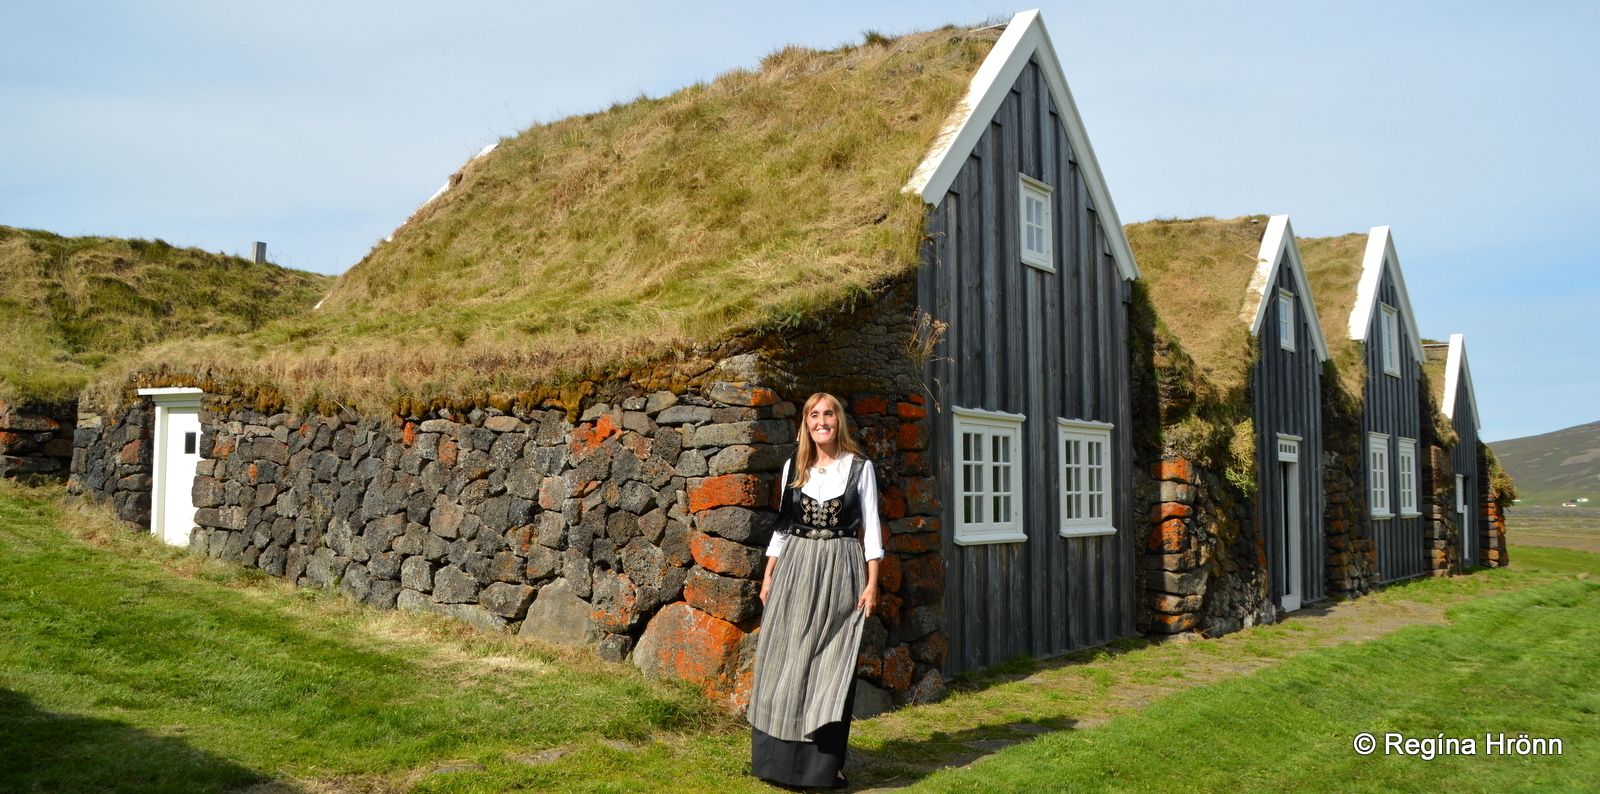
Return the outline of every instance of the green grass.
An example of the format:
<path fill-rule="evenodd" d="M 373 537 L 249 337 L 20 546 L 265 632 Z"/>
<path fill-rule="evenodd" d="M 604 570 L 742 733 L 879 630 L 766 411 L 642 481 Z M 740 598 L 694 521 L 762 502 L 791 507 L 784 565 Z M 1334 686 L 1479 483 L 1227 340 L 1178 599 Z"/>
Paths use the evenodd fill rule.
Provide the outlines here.
<path fill-rule="evenodd" d="M 443 618 L 377 612 L 237 567 L 200 559 L 59 506 L 60 490 L 0 485 L 0 791 L 229 791 L 268 781 L 310 792 L 671 791 L 774 791 L 746 774 L 748 733 L 686 686 L 645 679 L 628 666 L 602 664 L 588 651 L 564 651 L 472 632 Z M 1516 546 L 1514 569 L 1406 583 L 1355 603 L 1378 618 L 1407 605 L 1453 606 L 1453 626 L 1412 628 L 1361 645 L 1341 644 L 1348 624 L 1291 621 L 1189 645 L 1126 641 L 1053 659 L 1022 659 L 965 679 L 944 701 L 857 723 L 853 744 L 864 760 L 850 769 L 859 783 L 910 782 L 974 751 L 968 742 L 1034 739 L 1028 725 L 1063 731 L 1005 751 L 963 773 L 934 773 L 920 784 L 936 791 L 1096 788 L 1151 790 L 1326 788 L 1352 790 L 1560 787 L 1564 779 L 1591 780 L 1597 728 L 1600 555 Z M 1356 730 L 1458 733 L 1493 729 L 1559 736 L 1572 748 L 1563 759 L 1358 759 L 1345 748 Z M 554 748 L 572 754 L 537 766 L 519 760 Z M 1155 704 L 1128 703 L 1130 690 Z"/>
<path fill-rule="evenodd" d="M 82 543 L 60 528 L 54 500 L 10 490 L 0 494 L 0 790 L 149 791 L 219 791 L 274 777 L 296 781 L 363 780 L 380 790 L 461 792 L 514 790 L 631 791 L 699 790 L 737 780 L 744 767 L 742 737 L 695 692 L 674 683 L 647 680 L 630 668 L 602 664 L 587 654 L 562 654 L 505 638 L 470 636 L 451 624 L 417 616 L 387 615 L 244 575 L 238 568 L 199 562 L 142 542 L 117 540 L 115 550 Z M 571 749 L 573 756 L 531 767 L 515 758 L 553 748 Z M 481 765 L 484 769 L 430 774 L 451 765 Z"/>
<path fill-rule="evenodd" d="M 1460 604 L 1449 610 L 1452 626 L 1414 626 L 1365 643 L 1336 646 L 1300 655 L 1248 676 L 1173 695 L 1139 712 L 1118 717 L 1091 731 L 1064 731 L 1003 751 L 973 767 L 934 774 L 909 791 L 1468 791 L 1591 790 L 1600 773 L 1600 654 L 1600 583 L 1589 578 L 1600 573 L 1600 556 L 1563 550 L 1517 547 L 1512 556 L 1519 569 L 1501 582 L 1533 586 Z M 1416 738 L 1476 736 L 1482 754 L 1484 732 L 1563 738 L 1566 752 L 1560 757 L 1439 756 L 1430 761 L 1409 757 L 1355 754 L 1350 744 L 1357 733 L 1392 731 Z M 1384 596 L 1441 597 L 1456 586 L 1420 582 L 1404 588 L 1391 588 Z"/>
<path fill-rule="evenodd" d="M 8 342 L 0 350 L 0 399 L 52 403 L 68 400 L 116 357 L 144 345 L 173 338 L 248 332 L 276 318 L 309 310 L 332 283 L 329 277 L 194 249 L 180 249 L 161 241 L 96 237 L 64 237 L 46 232 L 0 226 L 0 333 Z"/>

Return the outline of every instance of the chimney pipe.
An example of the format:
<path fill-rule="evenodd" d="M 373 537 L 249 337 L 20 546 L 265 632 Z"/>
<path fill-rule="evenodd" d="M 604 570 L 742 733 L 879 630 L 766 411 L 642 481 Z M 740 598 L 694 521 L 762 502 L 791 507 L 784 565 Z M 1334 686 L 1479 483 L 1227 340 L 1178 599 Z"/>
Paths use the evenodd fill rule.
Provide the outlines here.
<path fill-rule="evenodd" d="M 253 261 L 258 264 L 266 263 L 266 254 L 267 244 L 264 242 L 258 241 L 253 243 Z"/>

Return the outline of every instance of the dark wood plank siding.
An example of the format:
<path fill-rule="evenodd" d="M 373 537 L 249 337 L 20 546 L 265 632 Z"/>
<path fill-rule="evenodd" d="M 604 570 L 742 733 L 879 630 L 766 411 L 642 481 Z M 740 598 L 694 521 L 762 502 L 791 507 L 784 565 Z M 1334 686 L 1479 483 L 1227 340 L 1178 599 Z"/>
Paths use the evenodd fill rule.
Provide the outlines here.
<path fill-rule="evenodd" d="M 944 495 L 943 548 L 948 570 L 944 606 L 951 647 L 946 674 L 986 667 L 1020 654 L 1041 656 L 1106 642 L 1134 633 L 1132 499 L 1127 470 L 1131 455 L 1126 288 L 1109 249 L 1056 108 L 1034 63 L 1028 64 L 944 198 L 928 217 L 929 240 L 918 286 L 922 309 L 949 327 L 926 372 L 940 416 L 930 448 Z M 964 546 L 953 543 L 958 503 L 952 406 L 1024 414 L 1022 449 L 1025 542 Z M 1058 535 L 1057 417 L 1112 423 L 1113 518 L 1117 535 L 1063 539 Z M 1054 274 L 1022 264 L 1020 251 L 1019 172 L 1052 186 Z"/>
<path fill-rule="evenodd" d="M 1453 414 L 1453 426 L 1459 439 L 1451 454 L 1454 473 L 1462 476 L 1462 493 L 1457 495 L 1466 508 L 1466 512 L 1455 516 L 1460 526 L 1461 538 L 1460 563 L 1463 568 L 1480 564 L 1482 530 L 1479 519 L 1481 494 L 1479 488 L 1478 428 L 1474 416 L 1471 391 L 1467 384 L 1458 384 Z"/>
<path fill-rule="evenodd" d="M 1325 598 L 1321 408 L 1321 365 L 1313 342 L 1305 308 L 1310 296 L 1299 295 L 1290 269 L 1281 266 L 1268 294 L 1271 302 L 1258 344 L 1261 351 L 1251 376 L 1254 418 L 1258 442 L 1258 525 L 1267 542 L 1270 587 L 1274 601 L 1279 605 L 1288 588 L 1287 565 L 1300 566 L 1303 604 Z M 1283 485 L 1277 446 L 1279 433 L 1302 438 L 1296 473 L 1300 488 L 1300 556 L 1295 561 L 1288 558 Z M 1278 295 L 1280 289 L 1295 294 L 1294 351 L 1282 349 L 1280 334 Z"/>
<path fill-rule="evenodd" d="M 1385 583 L 1421 575 L 1427 566 L 1422 517 L 1401 517 L 1399 507 L 1399 481 L 1398 438 L 1419 439 L 1421 430 L 1420 367 L 1412 355 L 1409 330 L 1392 276 L 1392 263 L 1386 262 L 1377 293 L 1378 302 L 1397 309 L 1399 376 L 1384 373 L 1381 342 L 1383 315 L 1381 307 L 1375 307 L 1368 328 L 1365 355 L 1368 372 L 1363 419 L 1363 433 L 1382 433 L 1389 436 L 1389 495 L 1394 517 L 1385 519 L 1371 518 L 1378 560 L 1379 581 Z M 1366 459 L 1368 439 L 1364 434 L 1362 441 L 1364 470 L 1370 479 L 1370 461 Z"/>

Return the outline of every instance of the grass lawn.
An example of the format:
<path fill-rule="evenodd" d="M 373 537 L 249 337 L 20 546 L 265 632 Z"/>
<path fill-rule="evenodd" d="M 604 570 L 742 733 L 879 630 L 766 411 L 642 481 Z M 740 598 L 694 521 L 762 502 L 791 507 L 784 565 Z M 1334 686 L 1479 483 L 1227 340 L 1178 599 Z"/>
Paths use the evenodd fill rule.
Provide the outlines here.
<path fill-rule="evenodd" d="M 505 638 L 476 635 L 431 616 L 381 614 L 320 594 L 245 576 L 242 569 L 192 559 L 142 539 L 100 532 L 113 549 L 78 541 L 88 519 L 60 513 L 59 490 L 32 491 L 0 489 L 0 791 L 225 791 L 276 779 L 313 791 L 688 791 L 760 787 L 744 775 L 744 738 L 693 691 L 671 683 L 646 680 L 630 667 L 606 665 L 584 652 L 565 654 Z M 540 764 L 551 750 L 570 750 L 572 754 Z"/>
<path fill-rule="evenodd" d="M 1600 556 L 1563 550 L 1519 547 L 1511 555 L 1520 570 L 1504 572 L 1508 583 L 1525 587 L 1459 604 L 1449 610 L 1450 626 L 1413 626 L 1364 643 L 1338 645 L 1302 654 L 1253 674 L 1174 694 L 1140 711 L 1112 719 L 1091 731 L 1062 731 L 1002 751 L 970 767 L 936 773 L 908 790 L 920 792 L 1105 791 L 1592 791 L 1600 777 L 1600 602 Z M 1476 736 L 1478 756 L 1384 756 L 1383 733 L 1393 731 L 1415 738 Z M 1486 756 L 1483 736 L 1488 732 L 1564 739 L 1562 756 Z M 1386 591 L 1424 597 L 1456 585 L 1436 579 Z M 1352 750 L 1352 738 L 1364 731 L 1379 737 L 1378 752 L 1363 757 Z"/>
<path fill-rule="evenodd" d="M 776 791 L 746 775 L 748 733 L 685 687 L 642 678 L 632 667 L 471 631 L 441 617 L 380 613 L 231 566 L 201 560 L 57 507 L 61 491 L 0 486 L 0 791 L 488 792 Z M 1206 642 L 1149 646 L 1138 640 L 1040 662 L 1019 661 L 962 682 L 943 702 L 857 723 L 851 775 L 861 785 L 904 785 L 937 791 L 1282 789 L 1383 790 L 1578 788 L 1600 776 L 1592 748 L 1599 738 L 1600 555 L 1518 546 L 1513 569 L 1402 585 L 1328 611 Z M 1357 731 L 1425 736 L 1523 732 L 1567 741 L 1561 758 L 1404 758 L 1354 755 L 1349 742 Z M 1019 741 L 967 770 L 934 771 Z M 1453 625 L 1393 627 L 1442 620 L 1448 607 Z"/>

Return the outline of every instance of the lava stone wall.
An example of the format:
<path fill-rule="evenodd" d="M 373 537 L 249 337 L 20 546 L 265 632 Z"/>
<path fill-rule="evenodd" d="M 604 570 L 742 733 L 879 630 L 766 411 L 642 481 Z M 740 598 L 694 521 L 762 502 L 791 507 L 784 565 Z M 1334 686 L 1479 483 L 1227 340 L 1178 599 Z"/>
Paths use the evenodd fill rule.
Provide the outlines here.
<path fill-rule="evenodd" d="M 67 477 L 72 452 L 76 413 L 76 406 L 43 406 L 0 402 L 0 477 L 15 479 L 63 479 Z"/>
<path fill-rule="evenodd" d="M 201 460 L 193 488 L 197 527 L 190 544 L 192 552 L 264 570 L 304 586 L 336 590 L 375 608 L 425 610 L 450 615 L 480 628 L 564 644 L 594 644 L 609 661 L 631 660 L 649 673 L 687 678 L 735 708 L 748 697 L 765 548 L 776 519 L 776 473 L 795 450 L 795 405 L 767 387 L 716 381 L 702 395 L 659 392 L 590 405 L 575 422 L 558 409 L 507 414 L 490 408 L 420 418 L 262 414 L 207 397 L 202 405 Z M 928 437 L 928 412 L 920 396 L 861 394 L 848 399 L 863 442 L 877 466 L 888 535 L 880 613 L 869 620 L 861 653 L 858 713 L 937 696 L 946 647 L 937 605 L 944 586 L 933 485 L 922 453 Z M 149 530 L 151 405 L 138 400 L 114 415 L 87 417 L 73 491 L 114 505 L 120 518 Z"/>

